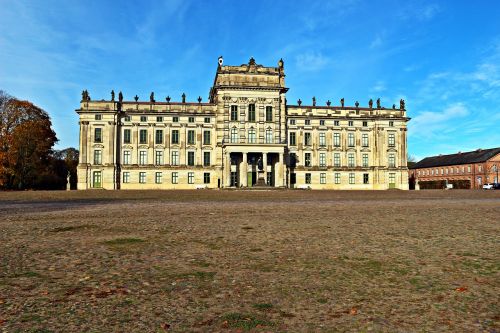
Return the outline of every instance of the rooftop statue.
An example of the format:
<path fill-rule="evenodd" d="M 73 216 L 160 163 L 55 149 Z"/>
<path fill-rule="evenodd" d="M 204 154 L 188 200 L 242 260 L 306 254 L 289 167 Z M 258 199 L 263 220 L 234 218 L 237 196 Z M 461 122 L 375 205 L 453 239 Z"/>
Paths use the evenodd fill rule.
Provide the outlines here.
<path fill-rule="evenodd" d="M 400 102 L 400 108 L 401 110 L 405 110 L 405 103 L 404 99 L 401 99 Z"/>
<path fill-rule="evenodd" d="M 377 100 L 377 108 L 380 109 L 381 107 L 381 102 L 379 97 Z"/>
<path fill-rule="evenodd" d="M 186 95 L 184 92 L 182 95 L 182 103 L 185 103 L 186 101 Z"/>
<path fill-rule="evenodd" d="M 150 102 L 153 103 L 155 102 L 154 96 L 154 92 L 151 92 L 150 97 Z"/>
<path fill-rule="evenodd" d="M 373 101 L 374 100 L 370 99 L 368 105 L 369 103 L 369 108 L 373 108 Z"/>
<path fill-rule="evenodd" d="M 341 98 L 340 103 L 341 101 L 341 107 L 344 107 L 344 98 Z"/>
<path fill-rule="evenodd" d="M 115 99 L 115 93 L 113 89 L 111 92 L 111 101 L 114 101 Z"/>
<path fill-rule="evenodd" d="M 316 99 L 314 96 L 312 99 L 313 106 L 316 106 Z"/>
<path fill-rule="evenodd" d="M 123 101 L 123 95 L 121 91 L 120 91 L 118 95 L 118 99 L 120 103 Z"/>

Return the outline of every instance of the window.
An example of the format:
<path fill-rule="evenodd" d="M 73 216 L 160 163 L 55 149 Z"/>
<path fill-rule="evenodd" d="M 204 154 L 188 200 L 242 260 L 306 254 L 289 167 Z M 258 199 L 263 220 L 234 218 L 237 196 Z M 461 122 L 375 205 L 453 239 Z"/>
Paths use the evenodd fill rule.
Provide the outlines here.
<path fill-rule="evenodd" d="M 101 171 L 94 171 L 93 174 L 93 187 L 96 188 L 101 188 L 102 184 L 101 182 L 102 180 L 102 176 Z"/>
<path fill-rule="evenodd" d="M 305 133 L 304 134 L 304 143 L 306 146 L 310 146 L 311 144 L 311 133 L 307 132 Z"/>
<path fill-rule="evenodd" d="M 368 141 L 368 135 L 367 133 L 363 133 L 362 136 L 362 147 L 367 147 L 369 146 Z"/>
<path fill-rule="evenodd" d="M 320 126 L 324 126 L 325 124 L 325 120 L 320 120 Z"/>
<path fill-rule="evenodd" d="M 395 145 L 395 134 L 393 133 L 389 133 L 388 140 L 388 146 L 390 147 L 394 147 Z"/>
<path fill-rule="evenodd" d="M 248 131 L 248 143 L 255 143 L 256 141 L 256 133 L 255 129 L 251 128 Z"/>
<path fill-rule="evenodd" d="M 211 123 L 211 121 L 210 117 L 205 117 L 204 119 L 204 123 Z"/>
<path fill-rule="evenodd" d="M 355 145 L 354 133 L 350 132 L 349 134 L 348 132 L 348 146 L 350 147 L 354 147 Z"/>
<path fill-rule="evenodd" d="M 454 173 L 454 169 L 452 166 L 450 169 L 450 173 L 453 174 Z"/>
<path fill-rule="evenodd" d="M 188 144 L 194 145 L 192 144 L 195 144 L 195 130 L 188 130 L 188 140 L 187 138 Z"/>
<path fill-rule="evenodd" d="M 155 153 L 155 164 L 158 165 L 163 165 L 164 163 L 163 158 L 164 154 L 163 156 L 163 151 L 159 150 L 158 149 Z"/>
<path fill-rule="evenodd" d="M 320 132 L 319 137 L 319 143 L 320 147 L 325 147 L 326 145 L 326 133 L 322 132 Z"/>
<path fill-rule="evenodd" d="M 266 106 L 266 122 L 272 122 L 273 120 L 273 110 L 272 106 Z"/>
<path fill-rule="evenodd" d="M 210 173 L 204 173 L 204 184 L 210 184 Z"/>
<path fill-rule="evenodd" d="M 188 151 L 187 156 L 187 165 L 190 166 L 194 166 L 195 164 L 195 152 L 191 151 Z"/>
<path fill-rule="evenodd" d="M 369 184 L 369 175 L 368 173 L 364 173 L 363 176 L 363 184 Z"/>
<path fill-rule="evenodd" d="M 353 125 L 353 121 L 348 121 L 348 126 L 352 127 Z"/>
<path fill-rule="evenodd" d="M 310 119 L 306 119 L 305 121 L 305 125 L 310 125 L 311 124 L 311 120 Z"/>
<path fill-rule="evenodd" d="M 334 126 L 339 126 L 340 124 L 341 123 L 337 120 L 334 121 Z"/>
<path fill-rule="evenodd" d="M 290 163 L 290 168 L 295 168 L 296 166 L 297 161 L 297 157 L 296 153 L 290 153 L 290 158 L 289 165 Z M 270 164 L 272 163 L 267 163 Z M 269 158 L 269 155 L 268 156 Z"/>
<path fill-rule="evenodd" d="M 470 164 L 467 168 L 469 174 L 471 172 L 471 168 Z"/>
<path fill-rule="evenodd" d="M 340 167 L 341 163 L 340 158 L 340 153 L 334 153 L 334 167 Z"/>
<path fill-rule="evenodd" d="M 146 144 L 147 142 L 147 130 L 145 129 L 141 129 L 139 132 L 139 143 L 142 144 Z"/>
<path fill-rule="evenodd" d="M 145 116 L 141 116 L 140 118 L 140 122 L 146 122 L 147 121 L 147 117 Z"/>
<path fill-rule="evenodd" d="M 319 154 L 320 162 L 320 167 L 326 167 L 326 153 L 321 153 Z"/>
<path fill-rule="evenodd" d="M 179 166 L 179 152 L 177 151 L 172 151 L 171 154 L 171 165 L 177 166 L 178 164 Z"/>
<path fill-rule="evenodd" d="M 236 128 L 232 128 L 231 131 L 230 138 L 230 142 L 233 143 L 238 143 L 239 139 L 238 141 L 238 129 Z"/>
<path fill-rule="evenodd" d="M 389 173 L 389 184 L 395 184 L 395 173 Z"/>
<path fill-rule="evenodd" d="M 146 183 L 146 172 L 139 172 L 139 183 L 143 184 Z"/>
<path fill-rule="evenodd" d="M 305 183 L 307 184 L 311 184 L 311 173 L 306 173 L 305 176 Z"/>
<path fill-rule="evenodd" d="M 393 127 L 394 126 L 394 122 L 393 121 L 389 121 L 389 127 Z"/>
<path fill-rule="evenodd" d="M 156 118 L 156 122 L 161 123 L 159 122 L 163 122 L 163 117 L 161 116 L 157 116 Z"/>
<path fill-rule="evenodd" d="M 231 105 L 231 121 L 237 121 L 238 119 L 238 106 L 236 105 Z"/>
<path fill-rule="evenodd" d="M 125 116 L 124 119 L 125 122 L 130 122 L 131 120 L 131 116 Z"/>
<path fill-rule="evenodd" d="M 95 120 L 102 120 L 102 115 L 98 114 L 95 115 Z"/>
<path fill-rule="evenodd" d="M 129 129 L 124 129 L 124 130 L 123 134 L 124 132 L 123 142 L 126 143 L 131 143 L 131 130 Z"/>
<path fill-rule="evenodd" d="M 289 139 L 290 139 L 289 143 L 291 146 L 295 146 L 296 144 L 296 133 L 294 132 L 290 132 L 289 135 Z"/>
<path fill-rule="evenodd" d="M 355 167 L 355 158 L 354 153 L 348 153 L 348 167 L 353 168 L 351 167 Z"/>
<path fill-rule="evenodd" d="M 482 167 L 480 164 L 478 167 L 478 172 L 482 172 Z"/>
<path fill-rule="evenodd" d="M 126 150 L 126 151 L 123 152 L 123 164 L 131 164 L 131 151 Z"/>
<path fill-rule="evenodd" d="M 102 151 L 100 150 L 94 150 L 94 163 L 95 165 L 99 165 L 102 164 Z"/>
<path fill-rule="evenodd" d="M 311 153 L 305 153 L 305 159 L 304 157 L 305 162 L 305 166 L 308 167 L 312 166 L 311 165 Z"/>
<path fill-rule="evenodd" d="M 163 130 L 156 130 L 156 133 L 155 138 L 156 144 L 163 144 Z"/>
<path fill-rule="evenodd" d="M 123 183 L 129 183 L 130 181 L 130 172 L 123 172 Z"/>
<path fill-rule="evenodd" d="M 95 128 L 94 131 L 94 142 L 99 143 L 103 142 L 102 141 L 102 128 Z"/>
<path fill-rule="evenodd" d="M 179 130 L 172 130 L 171 143 L 174 144 L 179 144 Z"/>
<path fill-rule="evenodd" d="M 326 173 L 320 173 L 320 184 L 326 184 Z"/>
<path fill-rule="evenodd" d="M 155 183 L 157 184 L 161 184 L 162 182 L 162 172 L 156 172 L 155 175 Z"/>
<path fill-rule="evenodd" d="M 349 173 L 349 184 L 355 184 L 355 173 Z"/>
<path fill-rule="evenodd" d="M 178 116 L 174 116 L 172 119 L 173 124 L 174 123 L 178 123 L 179 121 L 179 117 Z"/>
<path fill-rule="evenodd" d="M 143 150 L 139 151 L 139 164 L 142 165 L 148 164 L 147 163 L 147 152 L 146 150 Z"/>
<path fill-rule="evenodd" d="M 251 122 L 255 122 L 256 117 L 255 116 L 255 104 L 249 104 L 248 111 L 248 121 Z"/>
<path fill-rule="evenodd" d="M 296 124 L 296 120 L 294 119 L 290 119 L 290 125 L 295 125 Z"/>
<path fill-rule="evenodd" d="M 206 166 L 210 166 L 211 164 L 211 153 L 209 151 L 205 151 L 203 154 L 203 165 Z"/>
<path fill-rule="evenodd" d="M 273 133 L 272 129 L 267 129 L 266 132 L 266 143 L 273 143 Z"/>
<path fill-rule="evenodd" d="M 336 147 L 340 147 L 340 133 L 334 133 L 334 146 Z"/>
<path fill-rule="evenodd" d="M 389 153 L 388 161 L 388 165 L 390 168 L 394 168 L 395 166 L 395 155 L 391 153 L 390 155 Z M 441 168 L 441 172 L 442 174 L 442 170 Z M 436 173 L 437 175 L 437 172 Z"/>
<path fill-rule="evenodd" d="M 194 184 L 194 172 L 188 172 L 188 184 Z"/>
<path fill-rule="evenodd" d="M 367 127 L 368 126 L 368 122 L 367 121 L 363 121 L 362 124 L 363 127 Z"/>
<path fill-rule="evenodd" d="M 339 184 L 341 183 L 340 178 L 340 173 L 336 173 L 335 172 L 334 177 L 335 184 Z"/>
<path fill-rule="evenodd" d="M 195 121 L 195 117 L 189 117 L 188 120 L 189 123 L 194 123 Z"/>
<path fill-rule="evenodd" d="M 172 177 L 171 181 L 172 179 L 172 184 L 178 184 L 178 172 L 172 172 L 171 179 Z"/>
<path fill-rule="evenodd" d="M 204 131 L 203 134 L 203 144 L 206 145 L 210 145 L 211 143 L 211 132 L 209 131 Z"/>
<path fill-rule="evenodd" d="M 367 166 L 368 168 L 368 154 L 364 153 L 363 155 L 362 153 L 362 166 L 366 168 Z"/>

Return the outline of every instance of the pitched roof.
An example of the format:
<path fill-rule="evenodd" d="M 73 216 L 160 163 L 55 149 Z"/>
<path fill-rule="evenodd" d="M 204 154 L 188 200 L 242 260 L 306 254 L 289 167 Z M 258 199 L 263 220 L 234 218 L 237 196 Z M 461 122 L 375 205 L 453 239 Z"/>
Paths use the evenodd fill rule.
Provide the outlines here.
<path fill-rule="evenodd" d="M 465 164 L 485 162 L 486 161 L 498 154 L 500 154 L 500 147 L 496 148 L 486 149 L 479 149 L 474 151 L 445 155 L 434 156 L 425 158 L 414 165 L 409 169 L 415 169 L 433 167 Z"/>

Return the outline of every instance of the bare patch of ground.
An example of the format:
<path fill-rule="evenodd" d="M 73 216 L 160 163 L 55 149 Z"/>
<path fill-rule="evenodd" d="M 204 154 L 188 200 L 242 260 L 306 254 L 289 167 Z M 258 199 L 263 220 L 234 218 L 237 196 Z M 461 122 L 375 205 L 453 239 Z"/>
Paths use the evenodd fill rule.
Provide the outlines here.
<path fill-rule="evenodd" d="M 59 192 L 0 192 L 0 331 L 11 332 L 367 332 L 499 332 L 500 258 L 500 191 L 395 191 L 371 192 L 308 191 L 107 191 Z"/>

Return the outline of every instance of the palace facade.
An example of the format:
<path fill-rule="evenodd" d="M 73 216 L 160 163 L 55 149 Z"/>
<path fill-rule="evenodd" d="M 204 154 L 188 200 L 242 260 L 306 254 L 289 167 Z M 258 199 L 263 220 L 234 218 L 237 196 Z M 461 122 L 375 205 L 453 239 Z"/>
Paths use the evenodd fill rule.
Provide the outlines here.
<path fill-rule="evenodd" d="M 102 188 L 107 189 L 182 189 L 266 186 L 296 188 L 327 189 L 408 189 L 407 148 L 407 117 L 403 99 L 398 107 L 384 108 L 377 99 L 376 106 L 371 99 L 367 107 L 345 106 L 342 98 L 340 106 L 334 106 L 328 101 L 325 106 L 318 106 L 314 97 L 311 105 L 305 105 L 299 100 L 296 105 L 287 105 L 284 64 L 281 59 L 276 67 L 265 67 L 255 63 L 253 57 L 248 63 L 237 66 L 226 66 L 220 56 L 213 85 L 206 103 L 199 97 L 196 102 L 187 102 L 184 93 L 180 102 L 173 102 L 168 96 L 163 102 L 157 101 L 153 92 L 148 102 L 140 101 L 136 95 L 133 101 L 125 101 L 120 91 L 117 100 L 113 91 L 110 100 L 92 100 L 87 91 L 83 91 L 80 108 L 76 110 L 80 118 L 80 158 L 78 168 L 78 189 Z"/>

